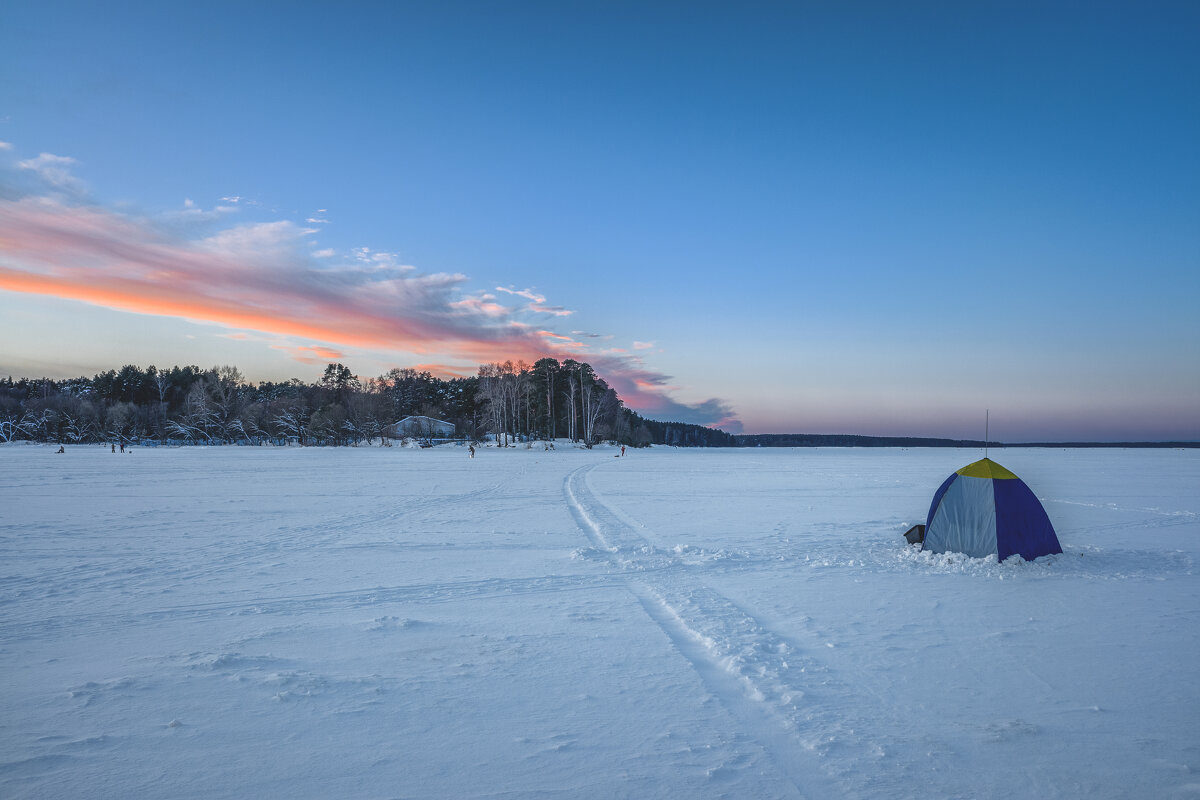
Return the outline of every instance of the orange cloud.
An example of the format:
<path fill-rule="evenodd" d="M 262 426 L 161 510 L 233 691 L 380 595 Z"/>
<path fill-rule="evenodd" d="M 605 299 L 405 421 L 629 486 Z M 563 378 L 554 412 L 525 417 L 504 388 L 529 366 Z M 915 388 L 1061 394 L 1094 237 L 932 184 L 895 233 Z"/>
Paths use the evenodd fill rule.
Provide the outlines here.
<path fill-rule="evenodd" d="M 271 345 L 272 349 L 280 350 L 286 352 L 296 361 L 306 364 L 323 364 L 335 361 L 339 361 L 344 358 L 344 354 L 331 348 L 320 346 L 301 346 Z"/>
<path fill-rule="evenodd" d="M 537 330 L 536 335 L 542 337 L 545 341 L 544 343 L 547 348 L 556 353 L 567 351 L 586 351 L 588 346 L 575 340 L 570 337 L 544 330 Z"/>
<path fill-rule="evenodd" d="M 435 363 L 427 363 L 415 365 L 411 368 L 419 372 L 427 372 L 438 378 L 445 379 L 449 379 L 469 377 L 475 374 L 476 370 L 468 368 L 458 367 Z"/>
<path fill-rule="evenodd" d="M 207 239 L 182 241 L 166 236 L 149 223 L 132 220 L 100 209 L 74 207 L 41 198 L 0 203 L 0 289 L 66 298 L 136 313 L 173 317 L 342 345 L 422 353 L 438 352 L 469 360 L 534 359 L 546 353 L 538 338 L 507 321 L 509 310 L 495 303 L 456 296 L 465 276 L 441 274 L 422 275 L 376 263 L 329 268 L 316 267 L 302 245 L 303 230 L 287 222 L 237 226 Z"/>

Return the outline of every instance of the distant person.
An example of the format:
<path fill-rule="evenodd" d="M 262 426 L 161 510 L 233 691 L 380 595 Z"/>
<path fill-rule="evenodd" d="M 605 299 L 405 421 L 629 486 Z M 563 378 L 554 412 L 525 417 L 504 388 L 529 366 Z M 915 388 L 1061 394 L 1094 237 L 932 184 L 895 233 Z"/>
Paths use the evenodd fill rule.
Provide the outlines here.
<path fill-rule="evenodd" d="M 473 445 L 469 445 L 469 449 L 470 457 L 471 458 L 473 459 L 475 455 L 475 449 Z"/>
<path fill-rule="evenodd" d="M 625 445 L 622 445 L 621 448 L 620 455 L 623 456 L 625 455 L 625 449 L 626 449 Z"/>
<path fill-rule="evenodd" d="M 111 449 L 111 451 L 114 455 L 116 452 L 116 448 L 115 443 L 114 443 L 110 445 Z"/>
<path fill-rule="evenodd" d="M 65 449 L 61 444 L 60 447 L 56 452 L 58 454 L 63 454 L 65 453 Z"/>
<path fill-rule="evenodd" d="M 120 445 L 120 451 L 122 454 L 125 453 L 125 450 L 123 442 Z"/>

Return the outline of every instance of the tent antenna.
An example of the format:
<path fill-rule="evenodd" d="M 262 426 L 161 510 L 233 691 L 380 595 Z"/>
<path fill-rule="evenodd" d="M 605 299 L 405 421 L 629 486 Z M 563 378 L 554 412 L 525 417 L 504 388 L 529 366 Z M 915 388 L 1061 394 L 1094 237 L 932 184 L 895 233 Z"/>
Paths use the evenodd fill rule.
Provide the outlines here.
<path fill-rule="evenodd" d="M 989 422 L 990 410 L 985 409 L 985 438 L 984 442 L 985 446 L 985 459 L 987 458 L 989 429 Z"/>

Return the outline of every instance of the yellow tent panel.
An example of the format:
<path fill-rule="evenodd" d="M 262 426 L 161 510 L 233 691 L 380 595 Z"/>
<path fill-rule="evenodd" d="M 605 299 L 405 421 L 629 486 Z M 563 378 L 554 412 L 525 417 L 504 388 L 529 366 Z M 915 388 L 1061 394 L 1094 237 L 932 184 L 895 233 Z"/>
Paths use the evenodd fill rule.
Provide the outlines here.
<path fill-rule="evenodd" d="M 957 470 L 959 476 L 997 479 L 1017 479 L 1016 475 L 990 459 L 985 458 Z"/>

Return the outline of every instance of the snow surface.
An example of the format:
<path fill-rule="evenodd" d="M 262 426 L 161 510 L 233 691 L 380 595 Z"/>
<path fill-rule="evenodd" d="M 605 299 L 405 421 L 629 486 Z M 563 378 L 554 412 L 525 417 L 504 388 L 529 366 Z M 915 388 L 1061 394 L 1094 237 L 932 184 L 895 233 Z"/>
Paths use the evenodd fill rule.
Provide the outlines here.
<path fill-rule="evenodd" d="M 0 446 L 0 797 L 772 798 L 777 797 L 1199 797 L 1200 773 L 1200 451 L 1193 450 L 1002 450 L 992 454 L 1042 497 L 1066 553 L 1029 563 L 921 553 L 901 533 L 923 518 L 940 481 L 981 453 L 939 449 L 800 449 L 589 451 L 560 446 L 556 451 L 483 448 L 472 461 L 464 449 L 139 448 L 123 456 L 99 447 Z"/>

